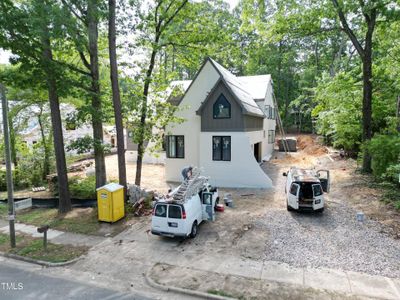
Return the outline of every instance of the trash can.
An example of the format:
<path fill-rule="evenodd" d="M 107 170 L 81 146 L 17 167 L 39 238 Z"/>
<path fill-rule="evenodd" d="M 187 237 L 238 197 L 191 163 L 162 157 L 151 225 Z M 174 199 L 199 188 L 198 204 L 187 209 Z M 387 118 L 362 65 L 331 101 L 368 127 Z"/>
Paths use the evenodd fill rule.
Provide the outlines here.
<path fill-rule="evenodd" d="M 98 220 L 108 222 L 115 222 L 124 217 L 125 213 L 124 208 L 124 187 L 116 183 L 111 183 L 104 186 L 97 188 L 98 213 Z"/>

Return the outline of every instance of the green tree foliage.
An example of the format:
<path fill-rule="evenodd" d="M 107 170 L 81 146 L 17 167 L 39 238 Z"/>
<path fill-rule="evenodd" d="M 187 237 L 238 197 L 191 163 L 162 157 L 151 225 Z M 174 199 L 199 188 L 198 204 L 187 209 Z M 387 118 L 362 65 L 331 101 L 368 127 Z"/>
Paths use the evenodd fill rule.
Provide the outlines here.
<path fill-rule="evenodd" d="M 400 164 L 400 135 L 376 135 L 366 146 L 371 154 L 372 158 L 372 166 L 373 174 L 379 178 L 383 178 L 387 176 L 390 179 L 396 182 L 399 178 L 399 173 L 395 177 L 394 171 L 399 169 L 398 165 Z"/>

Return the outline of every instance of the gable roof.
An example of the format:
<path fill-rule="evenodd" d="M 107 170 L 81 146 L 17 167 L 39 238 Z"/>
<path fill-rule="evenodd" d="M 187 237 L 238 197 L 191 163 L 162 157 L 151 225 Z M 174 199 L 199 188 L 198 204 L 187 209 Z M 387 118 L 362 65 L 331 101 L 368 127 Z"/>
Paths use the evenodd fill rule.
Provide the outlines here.
<path fill-rule="evenodd" d="M 173 105 L 178 106 L 182 100 L 184 96 L 192 81 L 190 80 L 181 80 L 177 81 L 173 81 L 171 82 L 169 87 L 166 92 L 168 96 L 167 102 L 171 103 Z"/>
<path fill-rule="evenodd" d="M 205 64 L 208 62 L 213 66 L 220 76 L 220 78 L 216 83 L 213 89 L 217 86 L 220 81 L 224 83 L 242 109 L 244 114 L 260 117 L 265 117 L 263 110 L 256 104 L 256 100 L 264 99 L 267 91 L 268 85 L 271 79 L 270 75 L 245 76 L 241 77 L 237 77 L 211 58 L 207 58 L 196 75 L 193 81 L 186 80 L 184 81 L 175 81 L 171 82 L 172 93 L 173 88 L 179 85 L 182 87 L 185 92 L 179 99 L 173 99 L 169 100 L 172 104 L 179 105 L 191 85 L 196 79 L 198 75 L 202 70 Z M 201 111 L 206 102 L 207 97 L 201 104 L 197 111 Z"/>

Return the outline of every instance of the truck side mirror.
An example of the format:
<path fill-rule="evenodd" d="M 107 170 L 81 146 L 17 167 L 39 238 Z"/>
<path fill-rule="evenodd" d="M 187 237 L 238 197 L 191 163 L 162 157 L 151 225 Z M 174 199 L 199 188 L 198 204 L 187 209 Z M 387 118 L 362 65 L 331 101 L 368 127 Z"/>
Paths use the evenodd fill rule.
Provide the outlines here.
<path fill-rule="evenodd" d="M 285 172 L 283 172 L 283 176 L 287 177 L 287 173 Z"/>

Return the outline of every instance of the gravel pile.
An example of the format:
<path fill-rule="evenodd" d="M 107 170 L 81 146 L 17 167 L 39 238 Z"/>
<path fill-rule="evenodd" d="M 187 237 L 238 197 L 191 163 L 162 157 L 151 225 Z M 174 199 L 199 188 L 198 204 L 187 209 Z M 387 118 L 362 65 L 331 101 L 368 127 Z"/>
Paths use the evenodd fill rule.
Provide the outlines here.
<path fill-rule="evenodd" d="M 267 230 L 269 238 L 266 247 L 265 259 L 284 262 L 294 266 L 303 267 L 309 266 L 317 268 L 322 267 L 354 271 L 363 272 L 375 275 L 380 275 L 400 278 L 400 240 L 396 240 L 383 233 L 383 226 L 367 217 L 363 223 L 359 223 L 356 219 L 356 212 L 345 204 L 330 202 L 323 214 L 290 212 L 283 210 L 270 210 L 262 220 L 257 221 L 258 225 Z"/>

